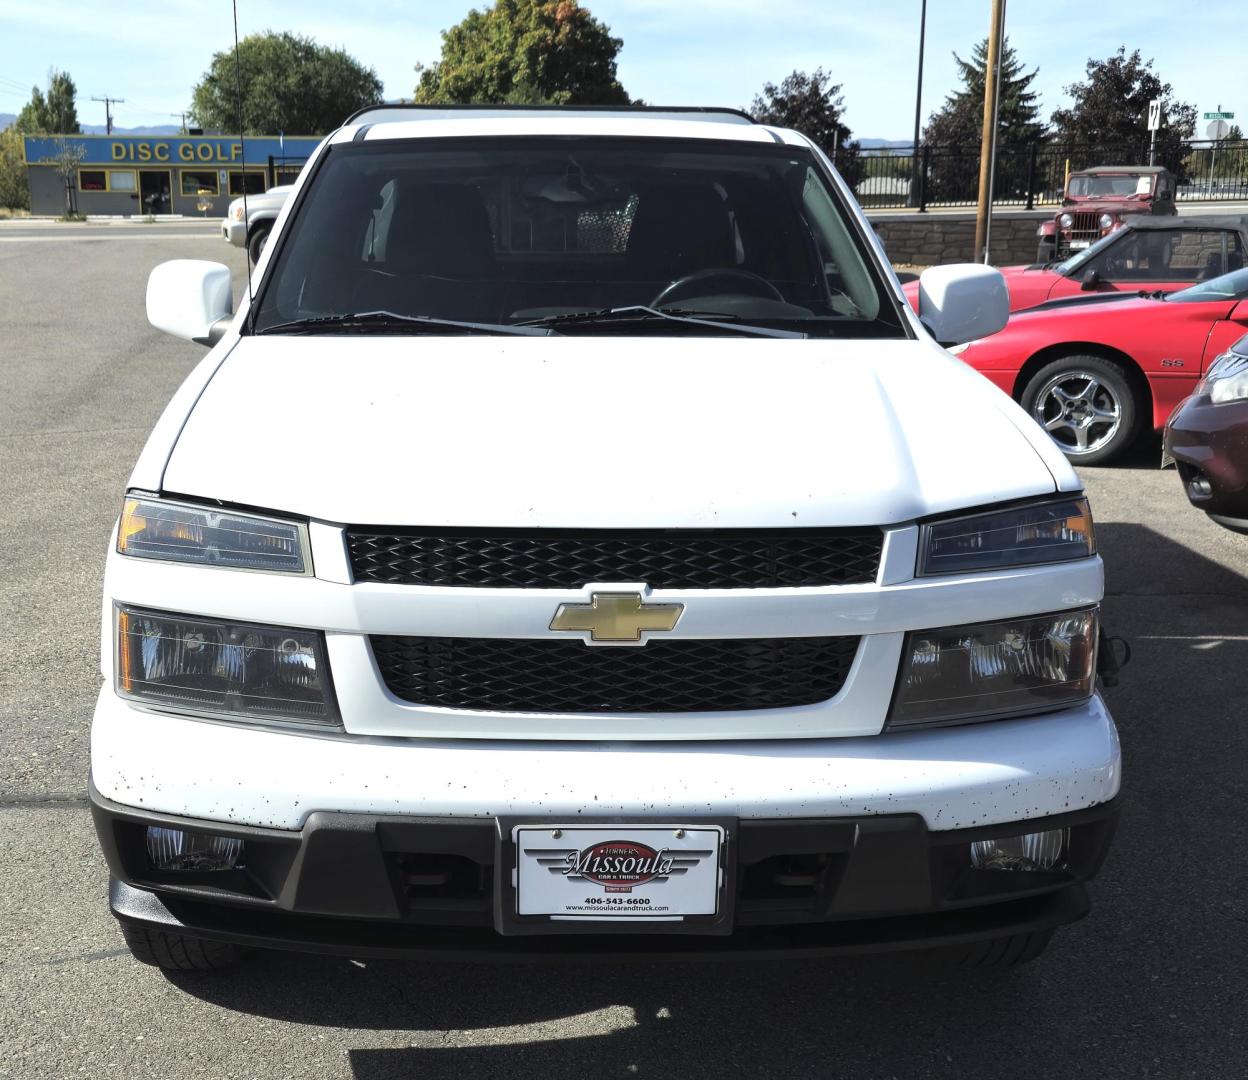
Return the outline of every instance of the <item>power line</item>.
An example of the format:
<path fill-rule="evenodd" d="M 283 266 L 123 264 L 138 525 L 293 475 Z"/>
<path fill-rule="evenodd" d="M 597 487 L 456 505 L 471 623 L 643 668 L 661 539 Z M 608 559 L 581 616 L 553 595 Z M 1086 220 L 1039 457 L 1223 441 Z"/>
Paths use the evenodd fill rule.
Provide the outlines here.
<path fill-rule="evenodd" d="M 92 97 L 91 100 L 105 103 L 106 110 L 106 134 L 111 135 L 113 128 L 113 121 L 111 107 L 113 104 L 124 103 L 125 99 L 116 99 L 106 96 L 100 97 Z"/>

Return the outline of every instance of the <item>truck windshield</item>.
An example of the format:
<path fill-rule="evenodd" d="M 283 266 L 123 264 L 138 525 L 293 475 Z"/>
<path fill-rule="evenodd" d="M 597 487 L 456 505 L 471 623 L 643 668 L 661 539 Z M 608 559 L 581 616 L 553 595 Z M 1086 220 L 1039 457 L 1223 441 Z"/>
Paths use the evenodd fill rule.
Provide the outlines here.
<path fill-rule="evenodd" d="M 1131 196 L 1151 194 L 1153 182 L 1151 176 L 1123 175 L 1073 176 L 1069 179 L 1068 196 L 1079 198 L 1098 197 L 1126 198 Z"/>
<path fill-rule="evenodd" d="M 331 147 L 313 175 L 277 248 L 257 302 L 253 330 L 278 332 L 308 320 L 381 312 L 495 326 L 521 324 L 549 326 L 559 333 L 605 332 L 699 333 L 701 320 L 791 330 L 812 336 L 909 337 L 894 298 L 841 198 L 812 154 L 802 148 L 712 140 L 528 137 L 369 141 Z M 638 306 L 689 318 L 617 318 L 612 313 Z M 403 332 L 403 320 L 393 319 L 387 331 Z"/>

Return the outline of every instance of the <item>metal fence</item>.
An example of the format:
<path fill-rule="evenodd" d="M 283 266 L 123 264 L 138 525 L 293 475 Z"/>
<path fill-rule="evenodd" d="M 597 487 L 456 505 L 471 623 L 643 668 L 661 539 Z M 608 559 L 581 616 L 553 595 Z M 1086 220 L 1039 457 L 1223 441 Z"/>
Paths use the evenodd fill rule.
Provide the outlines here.
<path fill-rule="evenodd" d="M 916 155 L 912 146 L 862 150 L 857 158 L 838 153 L 837 165 L 850 181 L 863 208 L 901 208 L 970 207 L 976 205 L 980 164 L 980 148 L 921 144 Z M 1068 172 L 1097 165 L 1135 165 L 1148 163 L 1148 144 L 1144 142 L 1136 145 L 1084 146 L 1043 143 L 998 146 L 993 199 L 995 206 L 1028 209 L 1060 205 Z M 1248 200 L 1248 141 L 1189 142 L 1178 167 L 1177 200 L 1210 202 Z"/>

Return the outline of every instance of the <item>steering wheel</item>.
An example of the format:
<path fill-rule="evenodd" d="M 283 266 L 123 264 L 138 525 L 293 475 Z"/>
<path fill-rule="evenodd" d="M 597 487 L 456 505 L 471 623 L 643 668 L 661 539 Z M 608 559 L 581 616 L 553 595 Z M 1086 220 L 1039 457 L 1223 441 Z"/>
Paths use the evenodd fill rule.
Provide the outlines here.
<path fill-rule="evenodd" d="M 729 268 L 725 269 L 707 269 L 687 274 L 671 282 L 660 291 L 650 303 L 650 307 L 660 307 L 670 303 L 688 286 L 701 285 L 709 281 L 734 279 L 747 284 L 751 287 L 745 295 L 755 295 L 769 298 L 784 303 L 784 297 L 774 284 L 760 275 L 749 271 Z M 711 295 L 711 290 L 702 288 L 691 295 Z"/>

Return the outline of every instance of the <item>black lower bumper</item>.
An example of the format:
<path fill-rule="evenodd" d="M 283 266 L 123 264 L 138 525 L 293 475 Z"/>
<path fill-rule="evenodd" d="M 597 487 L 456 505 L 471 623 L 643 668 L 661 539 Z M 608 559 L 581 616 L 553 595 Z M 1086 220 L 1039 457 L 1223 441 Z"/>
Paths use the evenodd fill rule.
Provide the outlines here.
<path fill-rule="evenodd" d="M 237 827 L 147 812 L 106 801 L 91 790 L 95 825 L 113 876 L 109 905 L 120 920 L 244 945 L 355 956 L 439 955 L 458 959 L 619 954 L 633 957 L 876 952 L 962 944 L 1029 931 L 1046 930 L 1081 918 L 1089 908 L 1084 884 L 1100 868 L 1118 818 L 1116 803 L 1047 818 L 974 829 L 930 832 L 917 814 L 827 819 L 738 820 L 729 824 L 726 876 L 731 924 L 712 934 L 690 934 L 674 923 L 657 933 L 603 924 L 579 926 L 575 933 L 506 935 L 496 866 L 505 862 L 499 823 L 490 819 L 425 819 L 314 812 L 299 832 Z M 143 835 L 149 824 L 206 831 L 243 839 L 245 869 L 222 871 L 156 871 L 148 865 Z M 1067 829 L 1066 854 L 1059 868 L 1050 871 L 978 869 L 970 861 L 971 842 L 1050 829 Z"/>

